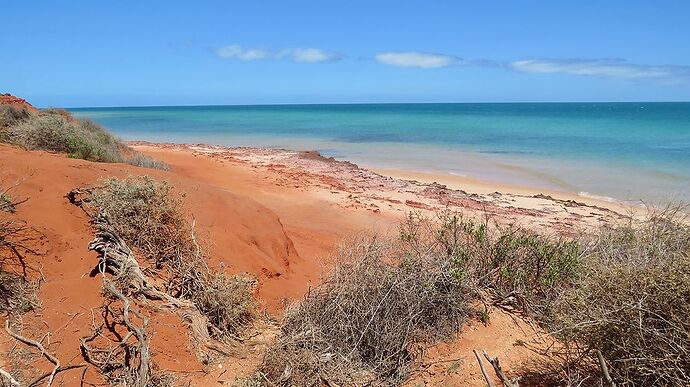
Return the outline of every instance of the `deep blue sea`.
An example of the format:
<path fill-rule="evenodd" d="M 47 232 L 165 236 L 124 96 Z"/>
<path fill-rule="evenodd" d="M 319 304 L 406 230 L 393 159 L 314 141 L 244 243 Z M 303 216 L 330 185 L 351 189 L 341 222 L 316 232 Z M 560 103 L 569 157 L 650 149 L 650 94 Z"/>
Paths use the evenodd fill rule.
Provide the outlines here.
<path fill-rule="evenodd" d="M 349 160 L 369 167 L 398 168 L 426 172 L 454 174 L 505 183 L 532 186 L 624 200 L 661 202 L 671 200 L 690 201 L 690 103 L 463 103 L 459 104 L 373 104 L 155 107 L 80 108 L 70 109 L 77 117 L 93 119 L 126 140 L 146 140 L 160 142 L 206 143 L 219 145 L 276 147 L 304 150 L 318 150 L 327 155 Z"/>

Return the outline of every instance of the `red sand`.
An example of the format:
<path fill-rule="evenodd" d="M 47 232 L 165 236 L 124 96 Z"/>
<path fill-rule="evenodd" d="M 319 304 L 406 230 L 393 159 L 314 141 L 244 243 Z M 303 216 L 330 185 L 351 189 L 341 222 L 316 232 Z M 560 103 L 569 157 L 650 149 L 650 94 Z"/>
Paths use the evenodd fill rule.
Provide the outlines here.
<path fill-rule="evenodd" d="M 44 279 L 40 289 L 41 309 L 24 317 L 24 335 L 44 339 L 44 345 L 66 365 L 83 363 L 79 350 L 79 338 L 90 333 L 92 316 L 102 304 L 100 278 L 88 276 L 97 261 L 95 254 L 86 250 L 93 235 L 87 216 L 63 196 L 74 187 L 97 184 L 100 179 L 111 176 L 146 175 L 169 181 L 178 193 L 184 194 L 187 210 L 195 217 L 197 234 L 207 243 L 213 268 L 230 272 L 250 272 L 259 279 L 258 298 L 269 313 L 279 315 L 287 300 L 300 298 L 310 286 L 317 284 L 331 253 L 341 238 L 361 231 L 393 232 L 399 219 L 408 211 L 419 208 L 430 211 L 447 206 L 474 211 L 489 211 L 517 221 L 568 229 L 598 222 L 615 214 L 597 205 L 523 194 L 474 194 L 450 189 L 444 186 L 392 179 L 360 169 L 353 165 L 298 152 L 200 147 L 142 146 L 137 148 L 170 164 L 171 172 L 137 168 L 129 165 L 95 163 L 44 152 L 31 152 L 0 144 L 0 178 L 6 185 L 27 178 L 12 194 L 17 198 L 28 198 L 15 213 L 1 216 L 28 223 L 40 236 L 31 243 L 38 253 L 23 257 L 31 277 Z M 453 343 L 441 345 L 430 352 L 429 362 L 436 361 L 414 379 L 436 385 L 483 385 L 470 350 L 481 346 L 499 357 L 509 367 L 529 355 L 526 350 L 514 349 L 515 339 L 527 340 L 534 334 L 524 331 L 525 322 L 512 323 L 504 314 L 494 312 L 490 325 L 473 324 Z M 197 361 L 190 343 L 181 333 L 187 331 L 176 315 L 150 311 L 154 361 L 163 369 L 178 371 L 181 378 L 199 386 L 233 381 L 236 375 L 247 375 L 260 360 L 262 351 L 276 332 L 276 327 L 266 325 L 255 328 L 259 335 L 242 353 L 206 373 Z M 82 369 L 60 372 L 57 381 L 66 385 L 79 385 Z M 15 343 L 6 335 L 0 335 L 0 349 L 5 354 Z M 85 375 L 87 382 L 100 383 L 97 373 L 91 369 Z M 35 366 L 42 371 L 48 371 L 52 366 L 42 357 Z M 0 367 L 9 367 L 5 356 L 0 358 Z M 448 368 L 453 357 L 462 363 Z"/>

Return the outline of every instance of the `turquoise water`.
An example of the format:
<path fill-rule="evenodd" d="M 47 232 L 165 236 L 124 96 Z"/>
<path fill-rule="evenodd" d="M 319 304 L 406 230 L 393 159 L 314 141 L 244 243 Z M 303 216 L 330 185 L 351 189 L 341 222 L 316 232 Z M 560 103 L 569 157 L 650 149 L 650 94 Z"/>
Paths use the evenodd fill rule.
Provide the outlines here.
<path fill-rule="evenodd" d="M 316 149 L 325 154 L 347 159 L 366 166 L 397 168 L 469 176 L 506 183 L 534 186 L 626 200 L 664 201 L 673 199 L 690 200 L 690 103 L 478 103 L 474 104 L 395 104 L 305 105 L 87 108 L 70 109 L 76 116 L 91 119 L 103 125 L 124 139 L 167 142 L 206 143 L 222 145 L 280 147 L 292 149 Z"/>

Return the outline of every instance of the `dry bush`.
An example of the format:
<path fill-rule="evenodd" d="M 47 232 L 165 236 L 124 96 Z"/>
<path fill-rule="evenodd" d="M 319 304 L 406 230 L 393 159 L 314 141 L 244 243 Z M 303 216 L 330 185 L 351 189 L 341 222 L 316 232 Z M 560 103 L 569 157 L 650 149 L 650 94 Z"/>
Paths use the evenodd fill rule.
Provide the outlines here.
<path fill-rule="evenodd" d="M 254 281 L 241 275 L 227 276 L 210 272 L 204 253 L 195 237 L 193 226 L 185 218 L 182 200 L 171 192 L 171 186 L 165 182 L 158 182 L 146 177 L 131 177 L 126 179 L 107 179 L 103 187 L 95 190 L 91 198 L 92 202 L 108 220 L 114 231 L 129 245 L 138 250 L 149 263 L 153 264 L 153 269 L 163 280 L 167 293 L 174 297 L 192 301 L 211 323 L 210 332 L 214 337 L 222 337 L 240 332 L 254 316 L 256 303 L 253 297 Z"/>
<path fill-rule="evenodd" d="M 196 256 L 197 250 L 192 237 L 192 228 L 181 209 L 182 205 L 181 197 L 174 195 L 171 191 L 171 186 L 166 182 L 158 182 L 146 176 L 121 179 L 111 178 L 104 181 L 104 186 L 94 191 L 92 197 L 93 204 L 106 214 L 110 223 L 118 234 L 130 245 L 139 250 L 147 260 L 154 262 L 157 268 L 161 268 L 163 264 L 178 257 L 180 261 L 188 261 Z"/>
<path fill-rule="evenodd" d="M 28 119 L 31 114 L 26 108 L 19 109 L 13 106 L 7 105 L 0 105 L 0 129 L 5 128 L 11 127 L 24 120 Z"/>
<path fill-rule="evenodd" d="M 139 152 L 133 152 L 133 154 L 125 160 L 126 163 L 135 166 L 144 168 L 164 170 L 169 170 L 169 166 L 164 162 L 143 154 Z"/>
<path fill-rule="evenodd" d="M 272 383 L 283 386 L 350 385 L 364 383 L 391 385 L 403 381 L 425 344 L 457 332 L 468 314 L 467 293 L 462 284 L 451 271 L 451 262 L 432 254 L 415 254 L 403 246 L 404 242 L 382 240 L 375 238 L 364 238 L 345 245 L 338 256 L 339 263 L 322 284 L 308 293 L 303 301 L 287 311 L 281 333 L 275 344 L 267 352 L 260 370 Z"/>
<path fill-rule="evenodd" d="M 588 249 L 583 261 L 583 271 L 574 289 L 562 293 L 557 303 L 553 327 L 560 338 L 574 348 L 578 348 L 583 356 L 593 359 L 592 351 L 600 350 L 609 366 L 611 376 L 618 385 L 637 385 L 642 386 L 661 385 L 690 386 L 690 227 L 680 207 L 652 212 L 646 220 L 603 229 L 588 240 Z"/>
<path fill-rule="evenodd" d="M 15 212 L 16 208 L 14 202 L 12 198 L 8 193 L 4 192 L 0 192 L 0 211 L 5 212 Z"/>
<path fill-rule="evenodd" d="M 22 314 L 36 309 L 40 304 L 37 296 L 38 284 L 39 283 L 27 280 L 25 276 L 5 271 L 0 268 L 0 314 L 7 315 Z"/>

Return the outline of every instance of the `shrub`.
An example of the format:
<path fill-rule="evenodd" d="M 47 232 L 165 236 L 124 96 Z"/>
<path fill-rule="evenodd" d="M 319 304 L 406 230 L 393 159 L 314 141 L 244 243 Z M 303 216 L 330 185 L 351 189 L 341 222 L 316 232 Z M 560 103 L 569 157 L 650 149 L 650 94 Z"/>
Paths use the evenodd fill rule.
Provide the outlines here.
<path fill-rule="evenodd" d="M 690 227 L 677 208 L 653 213 L 645 220 L 603 229 L 588 240 L 588 250 L 583 260 L 583 272 L 573 289 L 562 293 L 557 303 L 553 328 L 561 339 L 575 348 L 582 348 L 584 357 L 594 360 L 592 352 L 599 349 L 609 365 L 611 376 L 618 385 L 690 385 L 690 265 Z"/>
<path fill-rule="evenodd" d="M 32 114 L 25 109 L 19 110 L 9 106 L 1 105 L 0 110 L 0 141 L 14 143 L 29 149 L 68 153 L 69 157 L 99 162 L 126 162 L 134 165 L 148 168 L 167 169 L 166 164 L 141 154 L 131 149 L 99 125 L 91 121 L 74 119 L 67 111 L 60 109 L 47 109 L 38 114 Z"/>
<path fill-rule="evenodd" d="M 19 109 L 13 106 L 7 105 L 0 105 L 0 129 L 10 127 L 15 125 L 29 118 L 30 112 L 25 108 Z"/>
<path fill-rule="evenodd" d="M 308 293 L 303 301 L 287 311 L 283 327 L 277 341 L 267 352 L 260 370 L 273 383 L 280 385 L 318 386 L 325 380 L 329 385 L 338 385 L 377 382 L 387 384 L 394 384 L 404 379 L 413 361 L 418 357 L 424 344 L 457 332 L 468 314 L 467 293 L 458 279 L 451 272 L 450 262 L 433 254 L 409 252 L 400 242 L 365 238 L 343 247 L 338 258 L 340 262 L 322 284 Z"/>
<path fill-rule="evenodd" d="M 139 167 L 154 169 L 165 170 L 169 170 L 169 166 L 164 162 L 138 152 L 134 152 L 131 157 L 126 159 L 126 163 Z"/>
<path fill-rule="evenodd" d="M 186 221 L 182 208 L 183 204 L 181 199 L 173 195 L 170 185 L 165 182 L 158 182 L 145 176 L 122 179 L 109 179 L 104 182 L 104 187 L 94 190 L 92 197 L 93 203 L 106 217 L 118 235 L 125 240 L 127 244 L 139 251 L 165 281 L 166 290 L 171 296 L 192 301 L 207 318 L 212 325 L 211 334 L 217 337 L 222 337 L 239 332 L 249 323 L 255 314 L 256 303 L 253 297 L 254 281 L 241 275 L 226 276 L 222 274 L 214 274 L 209 271 L 204 253 L 195 237 L 193 226 Z"/>
<path fill-rule="evenodd" d="M 58 152 L 69 152 L 69 147 L 68 140 L 71 129 L 69 123 L 61 117 L 53 115 L 32 115 L 30 118 L 11 128 L 10 133 L 10 141 L 30 149 L 39 149 Z"/>
<path fill-rule="evenodd" d="M 555 236 L 548 236 L 514 225 L 507 226 L 492 222 L 490 218 L 476 219 L 466 218 L 460 213 L 442 212 L 435 221 L 411 214 L 400 230 L 400 236 L 414 252 L 429 251 L 451 262 L 454 275 L 463 280 L 467 286 L 478 292 L 489 291 L 495 302 L 504 306 L 511 306 L 541 318 L 549 313 L 550 306 L 561 290 L 570 287 L 579 273 L 582 251 L 579 242 Z"/>
<path fill-rule="evenodd" d="M 121 179 L 111 178 L 104 181 L 104 187 L 94 191 L 92 198 L 96 206 L 106 214 L 111 224 L 122 238 L 130 245 L 138 249 L 148 261 L 155 263 L 156 268 L 161 268 L 165 262 L 175 259 L 194 257 L 196 253 L 196 248 L 192 239 L 192 231 L 181 210 L 182 203 L 181 198 L 172 194 L 170 185 L 166 182 L 158 182 L 146 176 Z"/>
<path fill-rule="evenodd" d="M 87 120 L 77 120 L 72 123 L 72 129 L 68 134 L 67 138 L 69 150 L 68 151 L 70 157 L 83 159 L 92 161 L 109 162 L 121 162 L 123 159 L 122 153 L 127 147 L 97 124 Z"/>

